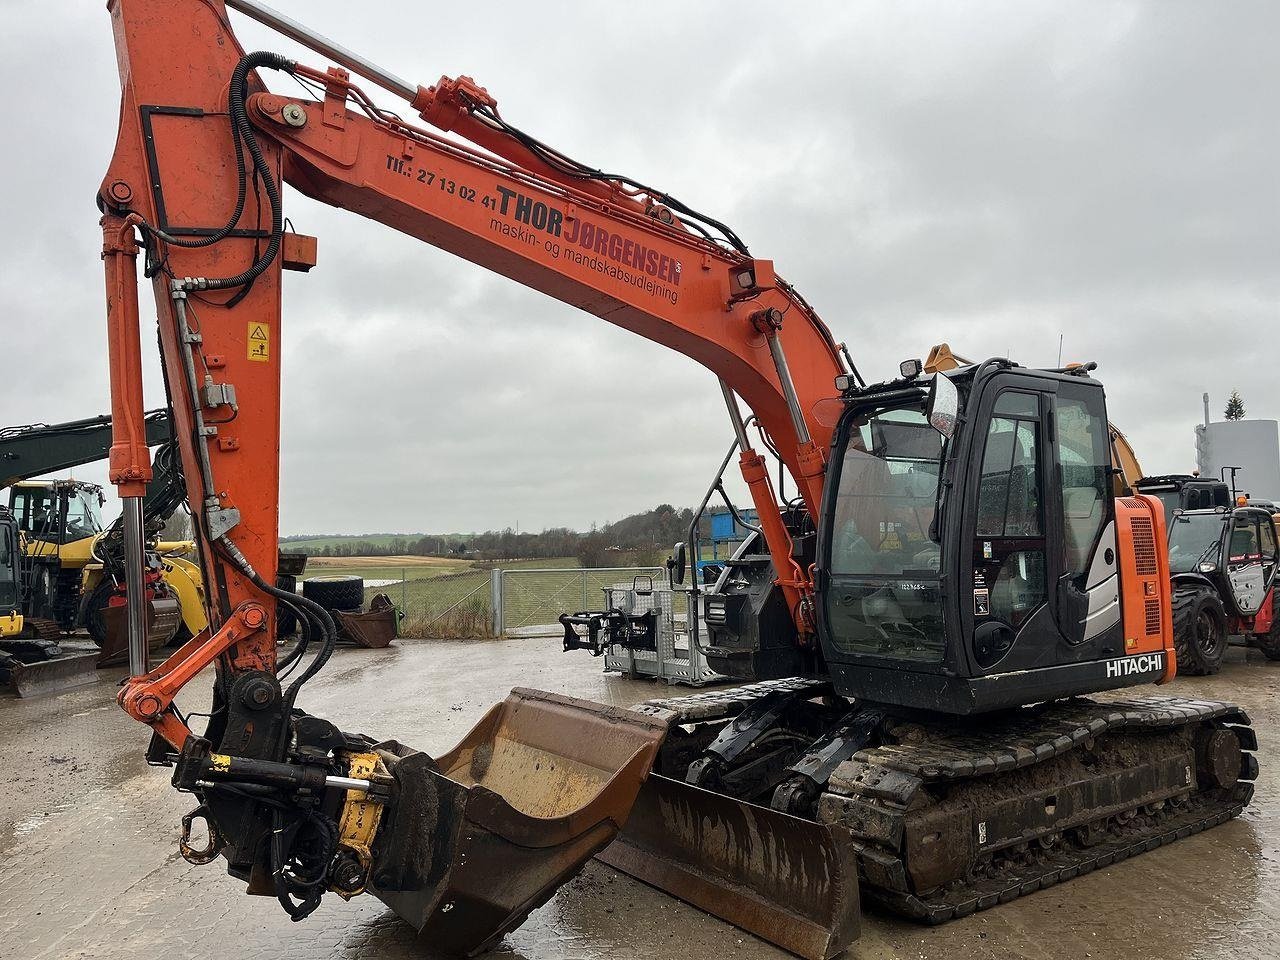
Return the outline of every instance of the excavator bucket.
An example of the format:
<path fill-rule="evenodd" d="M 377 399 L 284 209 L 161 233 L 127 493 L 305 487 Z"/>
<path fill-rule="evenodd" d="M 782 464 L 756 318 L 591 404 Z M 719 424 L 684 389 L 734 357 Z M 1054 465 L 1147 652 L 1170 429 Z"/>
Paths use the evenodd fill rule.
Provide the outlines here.
<path fill-rule="evenodd" d="M 456 748 L 436 760 L 393 741 L 378 747 L 397 785 L 375 848 L 370 891 L 420 931 L 423 942 L 444 953 L 471 956 L 495 944 L 613 839 L 624 824 L 666 732 L 665 723 L 639 714 L 545 692 L 519 688 L 487 714 Z"/>
<path fill-rule="evenodd" d="M 856 863 L 849 843 L 835 843 L 829 827 L 652 774 L 645 783 L 623 833 L 597 857 L 605 863 L 809 960 L 826 960 L 844 951 L 860 932 L 860 904 Z"/>
<path fill-rule="evenodd" d="M 146 606 L 146 622 L 148 650 L 153 652 L 161 648 L 171 641 L 182 622 L 180 601 L 169 597 L 148 599 Z M 119 666 L 128 663 L 128 648 L 125 605 L 114 603 L 104 609 L 103 618 L 106 628 L 106 636 L 97 659 L 97 667 Z"/>

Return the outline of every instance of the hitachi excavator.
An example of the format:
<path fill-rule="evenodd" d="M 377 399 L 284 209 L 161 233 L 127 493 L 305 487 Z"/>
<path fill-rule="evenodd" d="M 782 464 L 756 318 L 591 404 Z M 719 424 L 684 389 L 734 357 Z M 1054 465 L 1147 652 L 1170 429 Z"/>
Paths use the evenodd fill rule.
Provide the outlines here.
<path fill-rule="evenodd" d="M 332 894 L 372 893 L 418 929 L 435 950 L 471 954 L 493 944 L 594 855 L 805 957 L 832 957 L 858 935 L 860 892 L 898 912 L 933 923 L 995 905 L 1224 821 L 1249 803 L 1257 773 L 1255 732 L 1231 703 L 1098 693 L 1169 681 L 1175 673 L 1162 513 L 1149 497 L 1112 497 L 1104 390 L 1085 368 L 1037 371 L 997 358 L 934 376 L 907 360 L 896 377 L 868 385 L 807 301 L 728 226 L 637 180 L 579 163 L 504 119 L 492 94 L 466 76 L 417 86 L 253 0 L 110 0 L 123 95 L 115 150 L 100 188 L 114 434 L 109 468 L 125 504 L 131 668 L 118 703 L 153 732 L 148 759 L 172 766 L 173 786 L 195 797 L 179 845 L 188 861 L 224 860 L 227 871 L 301 920 Z M 456 749 L 435 758 L 398 741 L 357 736 L 301 710 L 303 686 L 331 657 L 335 625 L 322 607 L 276 588 L 283 271 L 316 265 L 316 239 L 285 230 L 282 186 L 380 222 L 692 357 L 718 377 L 759 523 L 759 557 L 704 600 L 706 659 L 743 686 L 621 710 L 522 688 L 494 707 Z M 144 640 L 141 500 L 150 471 L 143 430 L 137 268 L 152 282 L 167 385 L 209 598 L 209 627 L 159 665 L 148 664 Z M 228 9 L 256 19 L 335 64 L 327 69 L 239 46 Z M 209 664 L 216 667 L 208 722 L 196 728 L 174 698 Z M 781 507 L 755 435 L 793 477 L 798 495 Z M 277 657 L 274 622 L 284 609 L 297 613 L 304 635 L 288 655 Z M 400 99 L 407 119 L 374 103 L 352 74 Z M 266 83 L 284 74 L 297 81 L 277 94 Z"/>

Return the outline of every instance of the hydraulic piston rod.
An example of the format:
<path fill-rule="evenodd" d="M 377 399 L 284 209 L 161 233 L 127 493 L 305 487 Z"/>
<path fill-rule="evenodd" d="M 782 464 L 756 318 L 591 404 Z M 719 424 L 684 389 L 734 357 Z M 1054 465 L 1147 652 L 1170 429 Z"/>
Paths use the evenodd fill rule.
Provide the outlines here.
<path fill-rule="evenodd" d="M 769 349 L 778 375 L 779 381 L 798 440 L 802 444 L 811 444 L 811 435 L 801 407 L 783 347 L 775 329 L 766 334 Z"/>
<path fill-rule="evenodd" d="M 742 416 L 736 398 L 732 389 L 722 378 L 718 380 L 726 405 L 736 439 L 741 450 L 746 450 L 750 448 L 750 444 Z"/>
<path fill-rule="evenodd" d="M 257 0 L 225 0 L 226 6 L 236 10 L 357 74 L 367 78 L 386 90 L 412 102 L 418 93 L 418 85 L 410 83 L 284 14 Z"/>
<path fill-rule="evenodd" d="M 126 578 L 126 614 L 128 659 L 129 671 L 132 676 L 141 676 L 149 671 L 145 587 L 143 572 L 144 538 L 143 525 L 143 497 L 125 497 L 123 502 Z"/>

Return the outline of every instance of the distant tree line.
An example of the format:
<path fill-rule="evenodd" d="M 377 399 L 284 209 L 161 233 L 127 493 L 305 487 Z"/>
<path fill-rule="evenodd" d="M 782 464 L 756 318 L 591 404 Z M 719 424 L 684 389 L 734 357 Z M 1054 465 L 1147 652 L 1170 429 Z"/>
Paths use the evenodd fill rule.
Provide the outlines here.
<path fill-rule="evenodd" d="M 692 514 L 690 508 L 678 509 L 667 503 L 582 533 L 561 526 L 536 533 L 517 532 L 511 528 L 474 534 L 458 534 L 380 537 L 376 540 L 354 537 L 346 537 L 318 548 L 310 548 L 297 542 L 317 539 L 313 536 L 282 537 L 281 548 L 286 552 L 305 552 L 318 557 L 415 556 L 457 556 L 489 561 L 524 559 L 544 559 L 573 557 L 586 567 L 656 562 L 667 555 L 676 541 L 685 539 Z"/>

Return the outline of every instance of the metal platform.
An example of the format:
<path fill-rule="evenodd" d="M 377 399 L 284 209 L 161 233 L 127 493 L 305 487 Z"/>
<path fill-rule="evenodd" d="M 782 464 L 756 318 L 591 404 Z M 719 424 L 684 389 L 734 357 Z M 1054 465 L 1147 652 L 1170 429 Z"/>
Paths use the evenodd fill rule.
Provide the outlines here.
<path fill-rule="evenodd" d="M 653 611 L 656 621 L 655 650 L 631 649 L 617 645 L 610 647 L 604 658 L 606 672 L 616 672 L 630 678 L 649 677 L 692 686 L 699 686 L 727 679 L 710 668 L 701 652 L 690 643 L 687 612 L 676 613 L 677 592 L 665 584 L 648 584 L 645 579 L 637 578 L 638 583 L 623 583 L 604 588 L 605 609 L 617 609 L 629 616 L 637 616 Z"/>

